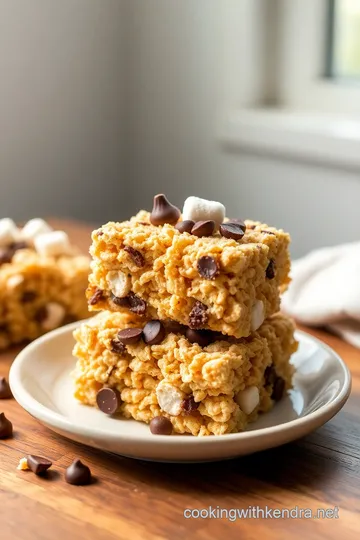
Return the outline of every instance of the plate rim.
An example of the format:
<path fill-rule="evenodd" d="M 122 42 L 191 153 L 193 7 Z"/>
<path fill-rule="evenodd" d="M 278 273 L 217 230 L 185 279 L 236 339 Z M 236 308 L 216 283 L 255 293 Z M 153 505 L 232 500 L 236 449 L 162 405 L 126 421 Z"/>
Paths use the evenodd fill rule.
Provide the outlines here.
<path fill-rule="evenodd" d="M 172 445 L 184 444 L 188 445 L 217 445 L 222 441 L 232 445 L 243 441 L 257 440 L 270 435 L 289 434 L 294 430 L 299 431 L 306 425 L 317 426 L 327 422 L 344 406 L 351 392 L 352 378 L 348 367 L 338 353 L 320 339 L 302 330 L 296 329 L 295 336 L 315 342 L 319 347 L 325 349 L 334 356 L 341 367 L 344 375 L 344 383 L 338 395 L 328 403 L 321 406 L 308 414 L 277 425 L 246 431 L 221 435 L 214 435 L 207 437 L 196 437 L 185 434 L 178 434 L 172 437 L 161 435 L 146 438 L 146 444 L 152 447 L 165 444 Z M 78 436 L 81 429 L 81 437 L 89 438 L 105 436 L 107 441 L 120 443 L 126 439 L 126 442 L 145 442 L 144 434 L 127 434 L 82 426 L 80 427 L 69 420 L 65 416 L 46 407 L 30 394 L 21 381 L 21 370 L 28 357 L 40 346 L 49 341 L 60 337 L 64 334 L 72 333 L 79 325 L 89 319 L 85 319 L 53 330 L 45 334 L 26 346 L 15 358 L 10 369 L 9 378 L 9 383 L 14 396 L 19 405 L 36 419 L 45 424 Z M 324 417 L 324 422 L 320 423 L 317 422 Z M 308 431 L 314 428 L 310 427 Z"/>

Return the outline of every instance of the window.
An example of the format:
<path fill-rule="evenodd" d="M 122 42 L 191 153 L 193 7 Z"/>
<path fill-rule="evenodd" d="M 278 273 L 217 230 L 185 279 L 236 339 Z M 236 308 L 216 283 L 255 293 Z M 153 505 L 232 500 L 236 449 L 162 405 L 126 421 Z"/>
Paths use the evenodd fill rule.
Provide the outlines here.
<path fill-rule="evenodd" d="M 278 70 L 277 103 L 281 106 L 303 111 L 351 116 L 360 115 L 360 0 L 280 0 L 278 28 L 277 54 Z"/>
<path fill-rule="evenodd" d="M 360 0 L 329 0 L 328 15 L 329 32 L 328 36 L 327 57 L 327 65 L 326 74 L 330 77 L 341 79 L 356 79 L 360 82 Z"/>
<path fill-rule="evenodd" d="M 220 127 L 221 139 L 226 145 L 251 149 L 280 156 L 285 154 L 304 160 L 329 164 L 359 170 L 360 162 L 360 0 L 239 0 L 235 3 L 224 3 L 224 40 L 225 76 L 224 81 L 226 110 Z"/>

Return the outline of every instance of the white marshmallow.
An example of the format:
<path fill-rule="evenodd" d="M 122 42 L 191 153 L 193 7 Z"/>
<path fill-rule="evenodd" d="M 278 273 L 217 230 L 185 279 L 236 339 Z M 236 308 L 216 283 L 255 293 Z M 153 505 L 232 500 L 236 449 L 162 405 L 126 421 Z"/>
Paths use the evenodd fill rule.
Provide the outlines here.
<path fill-rule="evenodd" d="M 55 302 L 51 302 L 46 305 L 47 312 L 47 316 L 42 322 L 42 327 L 46 330 L 51 330 L 59 326 L 63 322 L 65 314 L 65 308 L 61 305 Z"/>
<path fill-rule="evenodd" d="M 187 220 L 200 221 L 211 220 L 215 221 L 216 225 L 219 226 L 224 220 L 226 211 L 224 205 L 219 202 L 215 201 L 211 201 L 192 196 L 186 199 L 184 205 L 182 215 L 182 220 Z"/>
<path fill-rule="evenodd" d="M 248 415 L 251 414 L 258 405 L 260 400 L 259 389 L 255 386 L 251 386 L 240 392 L 236 395 L 235 400 L 243 412 Z"/>
<path fill-rule="evenodd" d="M 24 282 L 24 276 L 20 274 L 14 274 L 7 279 L 6 284 L 7 288 L 11 289 L 15 289 L 16 287 Z"/>
<path fill-rule="evenodd" d="M 109 271 L 106 277 L 106 280 L 111 291 L 115 296 L 119 298 L 123 298 L 127 296 L 131 289 L 131 281 L 130 276 L 119 270 L 119 271 Z"/>
<path fill-rule="evenodd" d="M 158 385 L 156 391 L 157 400 L 159 405 L 162 410 L 173 416 L 178 416 L 181 412 L 181 403 L 186 395 L 182 391 L 168 383 L 163 379 Z"/>
<path fill-rule="evenodd" d="M 252 309 L 251 320 L 251 329 L 252 331 L 256 331 L 262 324 L 264 320 L 265 316 L 264 309 L 264 303 L 260 300 L 256 300 L 256 301 Z"/>
<path fill-rule="evenodd" d="M 13 220 L 9 218 L 0 219 L 0 247 L 6 246 L 13 242 L 17 241 L 19 238 L 19 230 Z"/>
<path fill-rule="evenodd" d="M 38 253 L 43 256 L 56 256 L 65 255 L 69 254 L 70 250 L 70 244 L 69 239 L 66 233 L 62 231 L 53 231 L 47 233 L 41 234 L 35 237 L 34 242 L 35 248 Z"/>
<path fill-rule="evenodd" d="M 53 230 L 47 223 L 47 222 L 40 218 L 35 218 L 28 221 L 25 225 L 21 231 L 21 235 L 24 240 L 29 240 L 31 241 L 41 234 L 49 233 Z"/>

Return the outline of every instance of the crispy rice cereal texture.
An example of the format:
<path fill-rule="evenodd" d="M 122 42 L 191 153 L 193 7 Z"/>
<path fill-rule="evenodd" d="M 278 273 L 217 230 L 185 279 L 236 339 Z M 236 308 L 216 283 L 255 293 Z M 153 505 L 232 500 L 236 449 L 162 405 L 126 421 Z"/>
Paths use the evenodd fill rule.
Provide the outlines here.
<path fill-rule="evenodd" d="M 121 270 L 123 296 L 130 292 L 146 303 L 146 317 L 154 319 L 172 319 L 189 326 L 190 314 L 198 300 L 205 312 L 198 327 L 207 328 L 237 337 L 247 337 L 266 318 L 278 311 L 280 304 L 280 292 L 286 289 L 289 282 L 290 259 L 288 249 L 290 238 L 287 233 L 257 222 L 246 221 L 246 233 L 240 241 L 224 238 L 218 233 L 213 236 L 199 238 L 191 234 L 178 232 L 172 225 L 154 226 L 149 223 L 149 213 L 142 211 L 136 216 L 124 223 L 109 223 L 93 233 L 90 253 L 93 259 L 87 294 L 91 310 L 122 311 L 126 308 L 113 301 L 110 293 L 109 276 Z M 217 263 L 219 271 L 213 279 L 206 279 L 200 275 L 197 264 L 202 256 L 212 257 Z M 256 306 L 260 311 L 256 326 L 251 322 Z M 270 263 L 275 272 L 270 279 L 267 270 Z"/>
<path fill-rule="evenodd" d="M 290 388 L 293 368 L 289 362 L 290 356 L 297 348 L 292 321 L 281 314 L 274 315 L 263 324 L 260 330 L 247 339 L 239 340 L 226 337 L 203 348 L 195 343 L 191 344 L 183 334 L 167 332 L 164 340 L 158 345 L 146 345 L 141 339 L 137 344 L 126 345 L 121 353 L 113 352 L 113 342 L 119 330 L 130 327 L 144 326 L 144 320 L 133 315 L 119 312 L 103 312 L 81 326 L 74 333 L 76 341 L 74 351 L 77 361 L 75 372 L 75 397 L 84 404 L 96 406 L 96 394 L 102 387 L 110 387 L 119 391 L 121 395 L 121 404 L 119 413 L 125 417 L 148 423 L 159 414 L 169 418 L 176 433 L 187 433 L 198 435 L 222 434 L 241 431 L 262 412 L 268 411 L 274 405 L 274 386 L 281 377 L 284 381 L 286 390 Z M 161 381 L 170 384 L 173 390 L 185 399 L 193 396 L 196 406 L 190 413 L 182 410 L 178 415 L 169 415 L 160 408 L 155 390 Z M 259 403 L 251 413 L 246 414 L 237 403 L 242 391 L 250 387 L 259 392 Z"/>
<path fill-rule="evenodd" d="M 45 332 L 67 322 L 88 317 L 88 309 L 84 294 L 86 289 L 89 270 L 89 258 L 81 255 L 56 257 L 58 258 L 40 256 L 34 250 L 24 249 L 15 253 L 11 262 L 0 265 L 0 349 L 4 349 L 11 345 L 36 338 Z"/>

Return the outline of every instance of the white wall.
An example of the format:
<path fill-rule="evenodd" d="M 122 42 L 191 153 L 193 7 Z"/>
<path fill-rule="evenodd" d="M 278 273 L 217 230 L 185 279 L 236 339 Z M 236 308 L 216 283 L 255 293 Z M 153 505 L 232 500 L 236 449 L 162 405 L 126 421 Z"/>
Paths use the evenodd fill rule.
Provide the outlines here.
<path fill-rule="evenodd" d="M 37 215 L 67 215 L 102 221 L 110 217 L 121 218 L 126 215 L 125 178 L 125 120 L 126 110 L 124 97 L 126 78 L 126 0 L 0 0 L 0 215 L 23 219 Z"/>
<path fill-rule="evenodd" d="M 313 247 L 360 239 L 360 174 L 311 166 L 295 162 L 274 160 L 244 153 L 229 153 L 223 150 L 217 138 L 217 116 L 224 104 L 224 66 L 230 60 L 225 57 L 222 0 L 146 0 L 132 0 L 132 55 L 131 60 L 133 81 L 133 173 L 135 181 L 132 200 L 133 208 L 151 207 L 152 194 L 163 191 L 179 206 L 190 193 L 217 199 L 225 203 L 231 216 L 249 217 L 266 221 L 289 230 L 293 237 L 293 254 L 298 257 Z M 247 86 L 247 77 L 243 78 L 238 88 Z M 246 57 L 250 51 L 241 51 Z M 239 51 L 239 67 L 242 59 Z"/>
<path fill-rule="evenodd" d="M 94 221 L 121 219 L 142 207 L 151 208 L 153 194 L 164 191 L 179 207 L 188 195 L 193 194 L 221 200 L 227 205 L 229 215 L 262 219 L 291 231 L 294 241 L 293 253 L 296 257 L 317 246 L 358 239 L 360 228 L 360 175 L 246 154 L 225 152 L 218 139 L 218 118 L 227 103 L 237 106 L 237 96 L 256 101 L 259 80 L 252 79 L 253 65 L 260 61 L 259 47 L 269 47 L 265 19 L 254 34 L 248 22 L 248 7 L 254 0 L 0 0 L 0 215 L 23 219 L 36 215 L 68 215 Z M 248 46 L 238 47 L 237 32 Z M 232 7 L 224 20 L 224 3 Z M 264 73 L 272 66 L 262 64 L 259 73 Z"/>

